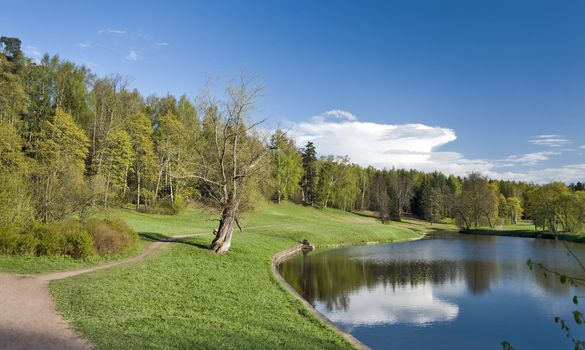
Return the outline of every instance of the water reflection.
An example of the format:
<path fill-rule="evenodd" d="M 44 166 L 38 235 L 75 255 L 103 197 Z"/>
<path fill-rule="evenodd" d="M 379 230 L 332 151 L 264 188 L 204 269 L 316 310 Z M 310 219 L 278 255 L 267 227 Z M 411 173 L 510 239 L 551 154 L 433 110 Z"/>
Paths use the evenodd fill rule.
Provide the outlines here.
<path fill-rule="evenodd" d="M 526 317 L 533 313 L 536 321 L 546 324 L 555 313 L 573 307 L 567 303 L 574 292 L 569 286 L 560 284 L 554 276 L 528 270 L 526 260 L 530 258 L 566 274 L 580 274 L 576 264 L 568 258 L 562 244 L 554 241 L 497 237 L 446 235 L 415 242 L 335 249 L 298 256 L 282 264 L 279 269 L 284 278 L 307 300 L 334 322 L 346 329 L 353 330 L 362 327 L 382 327 L 388 325 L 403 325 L 407 327 L 425 327 L 442 324 L 451 325 L 449 330 L 458 329 L 463 305 L 471 302 L 474 308 L 466 307 L 466 317 L 478 322 L 501 322 L 501 315 L 511 310 L 498 309 L 498 305 L 511 305 Z M 571 245 L 578 255 L 585 258 L 585 252 L 581 245 Z M 518 325 L 518 321 L 506 320 L 512 325 Z M 498 345 L 500 340 L 496 339 L 494 344 Z"/>
<path fill-rule="evenodd" d="M 386 286 L 380 285 L 370 289 L 365 293 L 357 293 L 351 298 L 352 308 L 344 308 L 344 312 L 331 312 L 330 319 L 334 322 L 341 323 L 347 327 L 403 323 L 422 325 L 434 322 L 443 322 L 455 319 L 459 312 L 459 307 L 455 304 L 434 295 L 432 286 L 428 283 L 423 283 L 416 286 L 410 286 L 404 287 L 400 286 L 392 288 L 392 296 L 390 297 Z M 372 302 L 373 297 L 377 302 Z"/>

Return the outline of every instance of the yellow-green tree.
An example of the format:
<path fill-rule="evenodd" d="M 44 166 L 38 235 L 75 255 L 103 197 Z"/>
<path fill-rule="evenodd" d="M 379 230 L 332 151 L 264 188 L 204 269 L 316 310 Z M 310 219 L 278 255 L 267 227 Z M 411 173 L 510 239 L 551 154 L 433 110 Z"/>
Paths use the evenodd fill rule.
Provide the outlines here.
<path fill-rule="evenodd" d="M 53 120 L 44 123 L 35 145 L 34 152 L 36 163 L 33 172 L 34 186 L 37 214 L 39 218 L 45 222 L 66 217 L 77 208 L 77 196 L 84 186 L 85 160 L 88 154 L 89 140 L 82 130 L 74 121 L 71 115 L 58 108 Z"/>
<path fill-rule="evenodd" d="M 142 191 L 144 178 L 148 178 L 148 175 L 152 173 L 156 163 L 155 158 L 154 145 L 152 139 L 152 127 L 150 119 L 143 113 L 137 113 L 131 116 L 128 129 L 134 153 L 134 163 L 132 167 L 132 171 L 135 179 L 136 191 L 136 209 L 138 210 L 142 201 Z"/>
<path fill-rule="evenodd" d="M 291 198 L 299 188 L 299 184 L 303 173 L 302 162 L 302 158 L 300 153 L 295 146 L 294 140 L 290 138 L 286 137 L 285 133 L 281 130 L 277 130 L 272 137 L 272 144 L 276 147 L 272 152 L 272 161 L 276 190 L 276 197 L 278 204 L 283 199 Z"/>
<path fill-rule="evenodd" d="M 159 168 L 155 192 L 155 199 L 162 185 L 167 189 L 172 203 L 174 202 L 176 193 L 177 184 L 174 178 L 176 175 L 184 173 L 182 166 L 187 154 L 186 148 L 188 144 L 187 134 L 187 130 L 175 115 L 171 114 L 167 114 L 160 118 L 159 123 L 154 135 L 156 149 L 159 160 Z M 164 178 L 164 184 L 161 183 Z"/>
<path fill-rule="evenodd" d="M 511 221 L 513 224 L 517 224 L 519 218 L 521 218 L 523 213 L 523 210 L 520 199 L 516 197 L 510 197 L 507 199 L 508 211 Z"/>
<path fill-rule="evenodd" d="M 34 212 L 31 202 L 31 197 L 30 188 L 27 179 L 29 168 L 29 162 L 22 151 L 23 142 L 17 130 L 8 121 L 0 122 L 0 229 L 7 226 L 13 226 L 20 227 L 25 226 L 33 220 Z"/>
<path fill-rule="evenodd" d="M 458 224 L 465 229 L 469 229 L 472 227 L 479 227 L 486 223 L 491 227 L 494 227 L 494 221 L 498 215 L 498 198 L 494 186 L 491 186 L 487 178 L 478 173 L 472 173 L 463 180 L 462 188 L 456 199 L 456 211 Z"/>
<path fill-rule="evenodd" d="M 104 197 L 103 201 L 104 207 L 108 207 L 108 201 L 111 194 L 118 195 L 124 193 L 127 185 L 127 181 L 128 173 L 134 157 L 134 153 L 132 147 L 132 140 L 126 131 L 122 130 L 118 130 L 113 132 L 109 133 L 102 146 L 98 155 L 102 162 L 99 175 L 103 178 L 104 184 Z"/>

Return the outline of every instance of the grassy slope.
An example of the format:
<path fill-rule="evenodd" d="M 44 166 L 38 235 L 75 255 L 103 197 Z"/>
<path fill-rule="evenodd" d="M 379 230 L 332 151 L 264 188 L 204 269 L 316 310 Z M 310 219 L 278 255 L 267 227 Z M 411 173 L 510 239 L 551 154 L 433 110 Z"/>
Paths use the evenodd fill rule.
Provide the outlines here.
<path fill-rule="evenodd" d="M 305 237 L 318 246 L 409 239 L 419 235 L 412 230 L 395 224 L 381 225 L 373 219 L 333 210 L 322 211 L 286 203 L 279 205 L 270 205 L 245 220 L 245 233 L 236 235 L 230 253 L 222 256 L 213 255 L 203 248 L 212 238 L 211 234 L 194 237 L 172 245 L 141 262 L 51 283 L 51 290 L 61 312 L 94 343 L 105 349 L 176 348 L 347 348 L 351 347 L 343 338 L 319 322 L 295 299 L 282 288 L 271 273 L 271 259 L 274 254 L 291 246 Z M 214 223 L 191 209 L 177 217 L 164 217 L 125 211 L 116 212 L 137 230 L 166 235 L 209 232 Z"/>

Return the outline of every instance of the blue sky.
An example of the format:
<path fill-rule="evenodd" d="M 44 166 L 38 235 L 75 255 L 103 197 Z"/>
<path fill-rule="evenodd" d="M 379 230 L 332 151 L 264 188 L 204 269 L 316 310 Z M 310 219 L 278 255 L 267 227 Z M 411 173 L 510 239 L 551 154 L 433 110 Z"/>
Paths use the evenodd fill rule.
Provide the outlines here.
<path fill-rule="evenodd" d="M 130 77 L 131 85 L 146 95 L 173 93 L 195 97 L 203 88 L 208 76 L 224 77 L 237 76 L 241 70 L 258 75 L 265 81 L 265 95 L 259 102 L 259 116 L 270 118 L 270 125 L 289 124 L 299 143 L 313 140 L 321 153 L 348 154 L 357 163 L 444 171 L 461 175 L 477 169 L 491 176 L 541 182 L 556 179 L 564 181 L 585 181 L 585 39 L 585 1 L 544 1 L 290 1 L 195 1 L 137 2 L 94 1 L 66 2 L 4 1 L 0 15 L 0 34 L 20 37 L 29 56 L 48 52 L 90 67 L 99 75 L 118 73 Z"/>

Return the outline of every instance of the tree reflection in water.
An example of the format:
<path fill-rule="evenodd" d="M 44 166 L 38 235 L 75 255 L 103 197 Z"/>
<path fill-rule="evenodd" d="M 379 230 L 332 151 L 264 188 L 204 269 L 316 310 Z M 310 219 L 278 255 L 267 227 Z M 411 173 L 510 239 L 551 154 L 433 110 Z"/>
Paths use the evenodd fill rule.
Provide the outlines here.
<path fill-rule="evenodd" d="M 558 241 L 532 240 L 531 245 L 522 240 L 521 245 L 509 238 L 478 236 L 468 236 L 463 238 L 452 239 L 440 237 L 447 242 L 441 242 L 436 251 L 427 247 L 440 240 L 434 239 L 400 244 L 343 248 L 300 255 L 285 262 L 279 266 L 279 271 L 292 287 L 314 306 L 316 301 L 324 304 L 328 311 L 342 310 L 347 311 L 349 307 L 350 295 L 363 288 L 374 290 L 379 287 L 395 289 L 414 288 L 427 285 L 439 286 L 464 284 L 472 295 L 480 295 L 488 292 L 493 284 L 502 283 L 512 283 L 516 280 L 530 278 L 543 290 L 554 295 L 565 295 L 569 293 L 569 287 L 561 284 L 552 276 L 547 276 L 529 270 L 526 265 L 527 258 L 537 259 L 548 266 L 556 266 L 562 272 L 569 273 L 574 267 L 564 263 L 563 259 L 568 260 L 558 249 Z M 509 241 L 511 245 L 502 249 L 501 240 Z"/>

